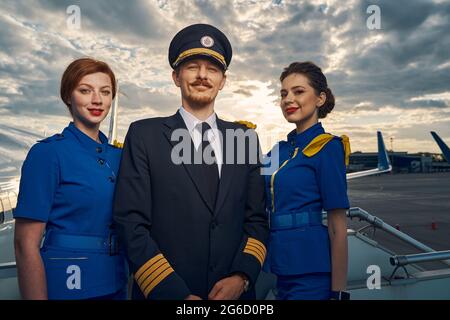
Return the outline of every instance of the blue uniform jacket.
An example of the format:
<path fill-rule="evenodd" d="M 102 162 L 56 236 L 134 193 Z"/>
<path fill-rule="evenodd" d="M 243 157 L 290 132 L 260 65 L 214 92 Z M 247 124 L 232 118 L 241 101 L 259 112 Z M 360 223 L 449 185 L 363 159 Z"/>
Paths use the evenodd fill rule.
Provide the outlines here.
<path fill-rule="evenodd" d="M 308 156 L 303 153 L 304 148 L 318 136 L 325 132 L 320 122 L 313 126 L 298 135 L 295 130 L 288 134 L 287 141 L 280 141 L 268 155 L 271 164 L 275 161 L 274 172 L 266 177 L 267 210 L 271 218 L 296 214 L 306 215 L 317 222 L 296 227 L 275 230 L 271 228 L 265 269 L 279 275 L 291 275 L 331 271 L 329 238 L 327 227 L 321 224 L 321 215 L 323 210 L 327 211 L 340 208 L 349 209 L 349 203 L 347 195 L 346 170 L 343 144 L 340 137 L 333 137 L 316 153 L 312 156 Z"/>
<path fill-rule="evenodd" d="M 108 144 L 106 136 L 100 132 L 101 144 L 88 137 L 72 123 L 61 133 L 40 141 L 31 148 L 23 165 L 17 207 L 14 213 L 14 218 L 26 218 L 46 223 L 46 233 L 41 253 L 46 272 L 49 299 L 80 299 L 106 295 L 116 292 L 127 283 L 126 261 L 123 254 L 111 254 L 108 242 L 112 233 L 112 208 L 115 183 L 122 150 Z M 102 243 L 98 248 L 91 248 L 80 240 L 80 236 L 97 237 Z M 60 242 L 49 242 L 50 238 L 56 239 Z M 62 245 L 61 236 L 65 237 Z M 104 248 L 100 248 L 103 243 Z"/>

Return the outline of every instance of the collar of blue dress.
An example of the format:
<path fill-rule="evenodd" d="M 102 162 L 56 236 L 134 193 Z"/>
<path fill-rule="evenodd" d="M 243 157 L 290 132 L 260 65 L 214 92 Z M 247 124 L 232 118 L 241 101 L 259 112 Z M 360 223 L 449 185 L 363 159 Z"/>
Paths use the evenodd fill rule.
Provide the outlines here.
<path fill-rule="evenodd" d="M 71 135 L 78 140 L 81 145 L 90 151 L 96 153 L 107 152 L 108 146 L 108 139 L 100 130 L 99 134 L 99 138 L 102 143 L 97 142 L 77 128 L 73 122 L 70 122 L 69 126 L 64 129 L 63 134 L 64 136 Z M 99 152 L 99 148 L 102 150 Z"/>
<path fill-rule="evenodd" d="M 289 144 L 302 150 L 304 148 L 316 137 L 321 134 L 325 132 L 320 122 L 317 123 L 306 130 L 300 133 L 297 133 L 295 129 L 290 132 L 287 137 L 287 140 Z"/>

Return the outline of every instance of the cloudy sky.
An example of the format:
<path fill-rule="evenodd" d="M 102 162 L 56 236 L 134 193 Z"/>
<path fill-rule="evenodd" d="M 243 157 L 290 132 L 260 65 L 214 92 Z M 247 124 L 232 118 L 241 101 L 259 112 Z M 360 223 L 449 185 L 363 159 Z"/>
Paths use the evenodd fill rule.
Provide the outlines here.
<path fill-rule="evenodd" d="M 194 23 L 210 23 L 221 29 L 230 38 L 234 53 L 228 74 L 228 82 L 215 104 L 218 116 L 227 120 L 247 120 L 256 123 L 265 151 L 294 128 L 284 120 L 279 108 L 279 74 L 290 62 L 312 60 L 322 67 L 337 101 L 335 110 L 322 122 L 328 131 L 337 135 L 346 134 L 350 137 L 353 151 L 376 151 L 376 130 L 382 130 L 389 149 L 393 138 L 393 150 L 413 152 L 421 151 L 440 152 L 428 131 L 435 130 L 450 145 L 450 1 L 424 0 L 371 1 L 357 0 L 346 1 L 328 0 L 307 1 L 287 0 L 150 0 L 112 1 L 103 0 L 73 1 L 51 0 L 29 1 L 1 0 L 0 8 L 0 173 L 12 172 L 23 159 L 29 147 L 41 136 L 47 136 L 62 130 L 71 118 L 59 97 L 59 83 L 62 72 L 74 58 L 89 56 L 109 62 L 120 81 L 119 139 L 123 140 L 130 122 L 141 118 L 173 114 L 180 105 L 179 92 L 172 82 L 167 56 L 169 42 L 179 29 Z M 77 5 L 80 9 L 80 29 L 74 28 L 67 7 Z M 374 4 L 380 9 L 380 29 L 367 28 L 375 21 L 373 11 L 367 12 L 368 7 Z M 107 120 L 102 128 L 107 133 Z"/>

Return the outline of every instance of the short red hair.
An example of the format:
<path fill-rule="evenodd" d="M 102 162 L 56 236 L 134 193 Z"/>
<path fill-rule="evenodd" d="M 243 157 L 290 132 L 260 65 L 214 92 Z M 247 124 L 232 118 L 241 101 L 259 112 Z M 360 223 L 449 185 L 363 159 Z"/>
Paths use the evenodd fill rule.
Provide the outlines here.
<path fill-rule="evenodd" d="M 116 79 L 114 74 L 112 70 L 107 63 L 94 59 L 86 57 L 74 60 L 66 69 L 63 74 L 61 79 L 60 92 L 61 97 L 64 103 L 70 108 L 69 102 L 73 91 L 79 83 L 83 77 L 90 74 L 99 72 L 107 74 L 110 77 L 112 86 L 112 99 L 116 98 L 115 97 L 116 91 Z"/>

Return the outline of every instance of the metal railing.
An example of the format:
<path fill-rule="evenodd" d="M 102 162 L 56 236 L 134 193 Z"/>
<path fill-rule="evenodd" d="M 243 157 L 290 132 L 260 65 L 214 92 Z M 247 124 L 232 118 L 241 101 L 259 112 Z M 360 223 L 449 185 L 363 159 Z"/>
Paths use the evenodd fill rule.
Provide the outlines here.
<path fill-rule="evenodd" d="M 353 218 L 358 218 L 367 222 L 374 227 L 382 230 L 411 245 L 418 249 L 427 253 L 436 253 L 436 251 L 430 247 L 415 239 L 390 225 L 386 223 L 381 219 L 377 217 L 372 215 L 366 211 L 358 207 L 352 207 L 347 212 L 347 216 L 352 219 Z M 450 257 L 444 256 L 443 258 L 434 260 L 439 260 L 446 264 L 450 266 L 450 260 L 448 260 Z"/>
<path fill-rule="evenodd" d="M 18 176 L 8 176 L 4 177 L 0 177 L 0 192 L 9 191 L 16 191 L 18 190 L 18 186 L 20 179 L 20 177 Z"/>
<path fill-rule="evenodd" d="M 16 277 L 17 275 L 16 262 L 11 262 L 7 263 L 0 263 L 0 279 Z"/>
<path fill-rule="evenodd" d="M 423 253 L 406 255 L 396 255 L 391 257 L 390 260 L 391 265 L 396 266 L 404 266 L 410 264 L 419 263 L 423 262 L 438 261 L 450 259 L 450 249 L 445 251 L 440 251 Z"/>

